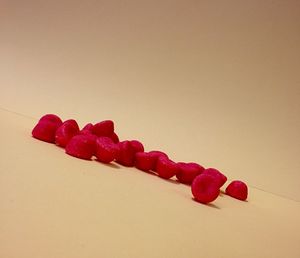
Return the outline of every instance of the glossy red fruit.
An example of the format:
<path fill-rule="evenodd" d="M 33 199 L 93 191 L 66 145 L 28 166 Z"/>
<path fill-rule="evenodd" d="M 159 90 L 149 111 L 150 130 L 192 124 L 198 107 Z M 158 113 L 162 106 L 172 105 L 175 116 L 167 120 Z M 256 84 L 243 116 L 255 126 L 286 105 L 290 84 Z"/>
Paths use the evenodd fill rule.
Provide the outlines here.
<path fill-rule="evenodd" d="M 119 143 L 120 141 L 118 135 L 114 132 L 110 137 L 113 141 L 115 143 Z"/>
<path fill-rule="evenodd" d="M 40 121 L 42 122 L 38 122 L 38 124 L 33 128 L 32 132 L 32 136 L 35 138 L 45 142 L 54 143 L 55 141 L 55 135 L 56 131 L 59 126 L 57 123 L 55 123 L 47 121 Z"/>
<path fill-rule="evenodd" d="M 196 176 L 197 176 L 203 172 L 204 171 L 204 167 L 196 163 L 190 162 L 191 163 L 179 162 L 178 165 L 178 171 L 176 175 L 177 178 L 179 182 L 186 184 L 192 184 L 192 183 Z"/>
<path fill-rule="evenodd" d="M 118 143 L 119 148 L 119 152 L 117 158 L 116 157 L 116 162 L 122 165 L 130 167 L 134 166 L 135 158 L 135 151 L 130 142 L 131 141 L 126 140 Z"/>
<path fill-rule="evenodd" d="M 248 195 L 248 189 L 247 185 L 243 182 L 238 180 L 234 180 L 236 181 L 232 181 L 227 187 L 225 191 L 227 195 L 228 195 L 234 198 L 244 201 L 247 199 Z"/>
<path fill-rule="evenodd" d="M 177 163 L 174 162 L 166 157 L 160 156 L 157 160 L 156 167 L 156 171 L 159 177 L 161 177 L 165 179 L 169 179 L 176 175 L 178 168 Z"/>
<path fill-rule="evenodd" d="M 136 140 L 131 140 L 130 143 L 132 147 L 133 148 L 135 153 L 140 152 L 144 152 L 144 147 L 142 143 L 140 141 Z"/>
<path fill-rule="evenodd" d="M 99 161 L 103 162 L 104 163 L 109 163 L 113 161 L 117 158 L 119 151 L 119 146 L 112 141 L 111 138 L 105 137 L 99 137 L 96 142 L 96 151 L 95 155 Z"/>
<path fill-rule="evenodd" d="M 54 114 L 47 114 L 43 116 L 39 119 L 39 122 L 50 122 L 54 123 L 59 126 L 63 123 L 61 119 L 61 118 Z"/>
<path fill-rule="evenodd" d="M 92 129 L 94 125 L 91 123 L 89 123 L 85 125 L 82 129 L 83 130 L 87 130 L 91 132 L 92 134 Z"/>
<path fill-rule="evenodd" d="M 83 135 L 90 135 L 94 134 L 92 132 L 93 124 L 89 123 L 87 124 L 80 130 L 78 134 Z"/>
<path fill-rule="evenodd" d="M 197 201 L 204 204 L 209 203 L 213 201 L 219 196 L 220 190 L 219 185 L 214 176 L 207 174 L 204 173 L 197 176 L 192 183 L 191 190 L 194 197 L 196 201 Z"/>
<path fill-rule="evenodd" d="M 148 151 L 148 155 L 152 157 L 150 158 L 153 158 L 153 165 L 151 169 L 152 171 L 156 171 L 156 167 L 157 161 L 159 157 L 163 157 L 168 158 L 168 155 L 165 153 L 161 151 L 154 150 L 149 152 Z"/>
<path fill-rule="evenodd" d="M 143 171 L 148 171 L 152 170 L 153 167 L 155 162 L 155 157 L 153 155 L 149 155 L 149 153 L 145 152 L 137 152 L 135 155 L 135 167 Z"/>
<path fill-rule="evenodd" d="M 114 132 L 114 124 L 112 120 L 105 120 L 101 122 L 95 124 L 92 129 L 92 133 L 100 137 L 101 136 L 106 136 L 110 137 Z"/>
<path fill-rule="evenodd" d="M 64 148 L 71 139 L 73 137 L 79 133 L 79 127 L 76 121 L 72 119 L 68 120 L 67 120 L 56 130 L 55 137 L 55 143 L 60 146 Z"/>
<path fill-rule="evenodd" d="M 203 173 L 206 173 L 211 175 L 215 177 L 215 178 L 218 183 L 220 189 L 223 185 L 224 185 L 227 180 L 227 177 L 222 173 L 218 170 L 214 168 L 208 168 L 204 170 Z"/>
<path fill-rule="evenodd" d="M 92 157 L 95 153 L 96 145 L 96 141 L 97 137 L 92 135 L 76 135 L 70 140 L 66 146 L 66 153 L 72 156 L 83 159 L 87 159 L 88 160 L 92 158 Z"/>

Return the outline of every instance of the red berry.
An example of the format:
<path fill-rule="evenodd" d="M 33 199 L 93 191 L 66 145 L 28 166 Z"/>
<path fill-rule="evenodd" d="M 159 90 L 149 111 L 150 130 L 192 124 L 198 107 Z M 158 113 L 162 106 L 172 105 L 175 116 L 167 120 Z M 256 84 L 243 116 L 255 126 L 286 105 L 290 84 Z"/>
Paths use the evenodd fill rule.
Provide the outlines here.
<path fill-rule="evenodd" d="M 220 191 L 218 183 L 212 175 L 203 173 L 203 174 L 198 175 L 194 180 L 191 187 L 192 193 L 196 201 L 200 202 L 205 204 L 214 201 L 219 195 Z"/>
<path fill-rule="evenodd" d="M 135 155 L 135 151 L 132 146 L 130 142 L 126 140 L 118 143 L 119 148 L 119 152 L 117 158 L 116 157 L 116 162 L 122 165 L 130 167 L 134 165 Z"/>
<path fill-rule="evenodd" d="M 104 163 L 109 163 L 115 160 L 118 155 L 119 151 L 119 146 L 113 142 L 110 138 L 106 137 L 99 137 L 96 142 L 96 151 L 95 155 L 99 161 L 100 161 Z"/>
<path fill-rule="evenodd" d="M 211 175 L 215 177 L 215 178 L 218 183 L 220 189 L 225 183 L 227 181 L 227 177 L 218 170 L 213 168 L 208 168 L 204 170 L 203 173 L 206 173 Z"/>
<path fill-rule="evenodd" d="M 92 132 L 93 124 L 89 123 L 87 124 L 80 130 L 78 134 L 83 135 L 90 135 L 94 134 Z"/>
<path fill-rule="evenodd" d="M 66 153 L 70 155 L 78 158 L 85 159 L 89 160 L 94 155 L 96 146 L 96 138 L 98 137 L 91 135 L 76 135 L 70 140 L 66 146 Z"/>
<path fill-rule="evenodd" d="M 114 125 L 113 121 L 109 120 L 105 120 L 101 122 L 95 124 L 92 129 L 92 133 L 100 137 L 101 136 L 106 136 L 110 137 L 114 132 Z"/>
<path fill-rule="evenodd" d="M 46 142 L 53 143 L 55 142 L 55 133 L 59 125 L 56 123 L 51 122 L 47 121 L 40 121 L 42 122 L 38 122 L 38 124 L 33 128 L 32 132 L 32 136 L 35 138 Z"/>
<path fill-rule="evenodd" d="M 156 171 L 156 166 L 158 158 L 162 156 L 163 157 L 168 158 L 168 155 L 165 153 L 161 151 L 159 151 L 156 150 L 148 152 L 149 156 L 151 156 L 153 159 L 153 165 L 151 169 L 151 170 Z"/>
<path fill-rule="evenodd" d="M 63 147 L 65 147 L 72 137 L 73 137 L 79 133 L 79 127 L 76 121 L 72 119 L 68 120 L 67 120 L 56 130 L 55 137 L 55 143 L 60 146 Z"/>
<path fill-rule="evenodd" d="M 247 185 L 244 182 L 237 180 L 233 181 L 232 181 L 227 187 L 225 191 L 227 195 L 231 196 L 232 197 L 243 201 L 247 199 L 248 193 L 248 189 Z"/>
<path fill-rule="evenodd" d="M 92 123 L 89 123 L 85 125 L 82 129 L 83 130 L 85 130 L 92 131 L 93 125 Z"/>
<path fill-rule="evenodd" d="M 176 175 L 177 178 L 179 182 L 186 184 L 192 184 L 193 181 L 196 176 L 200 174 L 204 171 L 204 167 L 196 163 L 189 163 L 179 162 L 178 165 L 178 171 Z"/>
<path fill-rule="evenodd" d="M 133 148 L 135 153 L 138 152 L 144 152 L 144 147 L 142 143 L 140 141 L 136 140 L 131 140 L 130 143 L 132 147 Z"/>
<path fill-rule="evenodd" d="M 161 177 L 165 179 L 169 179 L 175 175 L 177 173 L 178 169 L 177 163 L 174 162 L 166 157 L 160 156 L 157 160 L 156 168 L 156 172 L 157 172 L 159 177 Z"/>
<path fill-rule="evenodd" d="M 119 143 L 120 142 L 119 139 L 118 135 L 114 132 L 110 137 L 113 141 L 115 143 Z"/>
<path fill-rule="evenodd" d="M 40 122 L 51 122 L 57 124 L 59 126 L 63 123 L 62 121 L 57 115 L 53 114 L 45 114 L 47 115 L 42 116 L 39 121 Z"/>
<path fill-rule="evenodd" d="M 145 171 L 149 171 L 153 168 L 155 161 L 155 157 L 153 155 L 149 155 L 149 153 L 145 152 L 137 152 L 135 155 L 135 167 L 138 169 Z"/>
<path fill-rule="evenodd" d="M 154 151 L 150 151 L 149 154 L 150 155 L 151 155 L 156 158 L 160 157 L 161 156 L 168 158 L 168 155 L 165 153 L 161 151 L 153 150 Z"/>

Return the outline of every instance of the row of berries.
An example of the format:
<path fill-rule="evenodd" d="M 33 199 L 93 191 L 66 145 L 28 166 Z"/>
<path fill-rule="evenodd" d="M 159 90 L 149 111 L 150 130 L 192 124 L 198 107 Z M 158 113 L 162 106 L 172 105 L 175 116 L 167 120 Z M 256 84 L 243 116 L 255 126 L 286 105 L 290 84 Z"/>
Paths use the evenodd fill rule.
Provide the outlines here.
<path fill-rule="evenodd" d="M 185 184 L 191 185 L 192 194 L 197 201 L 203 203 L 208 203 L 213 201 L 220 195 L 220 188 L 224 185 L 227 180 L 226 176 L 216 169 L 212 168 L 206 168 L 194 162 L 175 162 L 170 159 L 167 154 L 161 151 L 155 151 L 145 152 L 143 144 L 137 140 L 130 140 L 120 141 L 118 136 L 114 130 L 114 124 L 112 120 L 107 120 L 94 124 L 89 123 L 80 130 L 76 121 L 72 119 L 63 122 L 57 115 L 51 114 L 47 114 L 42 116 L 32 131 L 32 137 L 46 142 L 53 143 L 64 148 L 67 154 L 79 158 L 88 160 L 95 156 L 100 162 L 109 163 L 114 161 L 124 166 L 131 167 L 135 166 L 137 169 L 148 172 L 155 172 L 160 178 L 169 179 L 176 175 L 178 181 Z M 248 193 L 247 185 L 244 182 L 236 180 L 231 182 L 227 187 L 225 193 L 239 200 L 246 200 Z"/>

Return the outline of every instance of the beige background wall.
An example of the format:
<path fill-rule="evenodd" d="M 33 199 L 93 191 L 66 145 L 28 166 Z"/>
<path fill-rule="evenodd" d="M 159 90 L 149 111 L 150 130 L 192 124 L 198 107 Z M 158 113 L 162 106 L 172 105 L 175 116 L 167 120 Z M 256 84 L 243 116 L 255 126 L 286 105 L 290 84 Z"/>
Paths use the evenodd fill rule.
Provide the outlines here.
<path fill-rule="evenodd" d="M 299 157 L 300 143 L 299 133 L 300 129 L 300 63 L 300 1 L 125 1 L 1 1 L 0 32 L 1 107 L 38 118 L 44 113 L 55 112 L 66 118 L 73 117 L 84 123 L 109 118 L 115 119 L 118 131 L 122 138 L 140 138 L 148 148 L 160 148 L 170 153 L 175 159 L 198 161 L 205 165 L 220 168 L 232 178 L 242 178 L 251 185 L 299 201 L 300 161 Z"/>

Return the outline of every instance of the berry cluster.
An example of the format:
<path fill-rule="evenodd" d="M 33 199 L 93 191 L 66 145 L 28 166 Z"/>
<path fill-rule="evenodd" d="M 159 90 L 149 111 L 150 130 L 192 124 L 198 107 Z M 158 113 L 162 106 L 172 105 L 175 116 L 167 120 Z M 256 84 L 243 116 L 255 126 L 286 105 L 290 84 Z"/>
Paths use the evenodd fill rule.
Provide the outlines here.
<path fill-rule="evenodd" d="M 161 151 L 153 151 L 145 152 L 143 144 L 137 140 L 128 140 L 120 141 L 118 136 L 114 130 L 114 124 L 112 120 L 107 120 L 94 124 L 89 123 L 80 130 L 76 120 L 70 119 L 63 122 L 57 115 L 51 114 L 47 114 L 42 116 L 32 131 L 32 137 L 46 142 L 53 143 L 64 148 L 66 153 L 77 158 L 89 160 L 94 156 L 101 162 L 105 163 L 116 162 L 124 166 L 131 167 L 135 166 L 139 170 L 156 173 L 160 177 L 164 179 L 169 179 L 175 176 L 180 183 L 191 185 L 191 190 L 195 200 L 201 203 L 209 203 L 215 200 L 220 194 L 220 188 L 227 182 L 227 177 L 215 168 L 206 168 L 194 162 L 175 162 L 169 158 L 167 154 Z M 248 193 L 247 185 L 243 182 L 238 180 L 230 182 L 225 191 L 228 195 L 240 200 L 246 200 Z"/>

